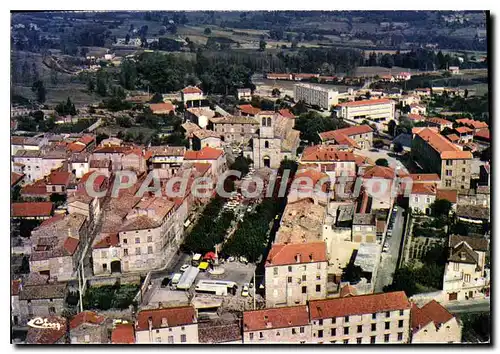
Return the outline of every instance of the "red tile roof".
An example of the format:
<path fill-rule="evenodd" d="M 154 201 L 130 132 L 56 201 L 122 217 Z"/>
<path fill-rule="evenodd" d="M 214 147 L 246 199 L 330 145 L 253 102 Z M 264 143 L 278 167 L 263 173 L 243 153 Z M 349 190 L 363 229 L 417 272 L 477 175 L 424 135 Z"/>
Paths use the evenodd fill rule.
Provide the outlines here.
<path fill-rule="evenodd" d="M 79 239 L 77 239 L 72 237 L 68 237 L 65 241 L 63 245 L 64 250 L 70 255 L 73 255 L 78 247 L 79 243 Z"/>
<path fill-rule="evenodd" d="M 103 186 L 107 179 L 107 177 L 97 171 L 90 171 L 85 174 L 82 177 L 79 182 L 79 185 L 85 188 L 85 184 L 92 174 L 96 173 L 97 175 L 94 180 L 94 190 L 98 190 L 99 189 Z"/>
<path fill-rule="evenodd" d="M 151 317 L 152 323 L 152 328 L 157 329 L 162 328 L 162 320 L 165 319 L 167 323 L 167 327 L 173 327 L 192 324 L 196 322 L 196 315 L 194 307 L 190 306 L 184 306 L 178 307 L 140 311 L 137 316 L 136 327 L 136 331 L 145 331 L 149 329 L 149 320 Z"/>
<path fill-rule="evenodd" d="M 429 173 L 427 174 L 409 174 L 408 176 L 415 182 L 439 182 L 440 180 L 440 178 L 438 174 L 434 173 Z"/>
<path fill-rule="evenodd" d="M 470 152 L 462 151 L 442 135 L 428 128 L 424 128 L 416 133 L 416 135 L 426 142 L 436 151 L 440 154 L 442 159 L 471 159 L 472 155 Z"/>
<path fill-rule="evenodd" d="M 420 308 L 415 304 L 412 305 L 411 312 L 411 324 L 413 333 L 415 333 L 422 328 L 432 322 L 437 328 L 443 324 L 446 323 L 454 317 L 448 310 L 434 300 L 433 300 L 421 308 Z"/>
<path fill-rule="evenodd" d="M 113 234 L 113 235 L 104 236 L 98 241 L 93 245 L 93 249 L 108 248 L 112 246 L 114 247 L 119 245 L 120 244 L 118 235 L 117 234 Z"/>
<path fill-rule="evenodd" d="M 394 101 L 389 99 L 375 99 L 371 100 L 365 100 L 348 102 L 342 103 L 337 106 L 344 107 L 353 107 L 371 105 L 385 104 L 394 103 Z"/>
<path fill-rule="evenodd" d="M 334 130 L 320 133 L 319 134 L 323 141 L 324 140 L 329 140 L 329 137 L 333 134 L 337 135 L 338 134 L 349 136 L 363 134 L 373 132 L 373 129 L 368 125 L 356 125 L 358 126 L 353 126 L 341 129 Z"/>
<path fill-rule="evenodd" d="M 86 146 L 93 142 L 95 140 L 94 136 L 90 135 L 83 135 L 78 141 L 86 145 Z"/>
<path fill-rule="evenodd" d="M 454 134 L 448 134 L 447 136 L 446 134 L 446 138 L 452 142 L 455 142 L 460 140 L 460 137 L 458 135 Z"/>
<path fill-rule="evenodd" d="M 296 118 L 294 114 L 288 109 L 280 109 L 279 111 L 280 115 L 286 118 L 292 118 L 290 119 Z"/>
<path fill-rule="evenodd" d="M 168 111 L 168 112 L 172 111 L 176 110 L 175 109 L 174 105 L 170 102 L 166 102 L 162 103 L 150 104 L 150 108 L 153 113 Z"/>
<path fill-rule="evenodd" d="M 184 155 L 184 160 L 215 160 L 219 158 L 223 153 L 223 150 L 210 147 L 205 147 L 198 151 L 186 151 Z"/>
<path fill-rule="evenodd" d="M 130 150 L 130 147 L 126 146 L 103 146 L 95 149 L 93 153 L 108 153 L 106 154 L 115 153 L 122 153 L 122 154 Z"/>
<path fill-rule="evenodd" d="M 340 296 L 341 298 L 349 296 L 356 296 L 357 294 L 356 288 L 355 288 L 349 284 L 347 284 L 340 289 Z"/>
<path fill-rule="evenodd" d="M 481 129 L 475 133 L 474 137 L 477 137 L 482 138 L 486 140 L 490 140 L 490 130 L 488 129 Z"/>
<path fill-rule="evenodd" d="M 74 329 L 81 325 L 85 323 L 100 325 L 100 324 L 104 323 L 106 317 L 102 316 L 101 316 L 94 312 L 90 311 L 84 311 L 79 313 L 73 317 L 70 323 L 70 329 Z"/>
<path fill-rule="evenodd" d="M 271 79 L 276 78 L 285 79 L 289 79 L 291 78 L 291 74 L 281 73 L 267 73 L 266 76 L 266 78 Z"/>
<path fill-rule="evenodd" d="M 25 174 L 14 173 L 16 172 L 11 172 L 11 187 L 15 185 L 23 179 L 24 175 Z"/>
<path fill-rule="evenodd" d="M 328 261 L 325 242 L 309 242 L 311 243 L 291 244 L 273 244 L 266 261 L 266 266 L 278 266 L 294 264 L 317 262 L 323 262 Z M 297 258 L 298 254 L 300 258 Z"/>
<path fill-rule="evenodd" d="M 47 178 L 47 185 L 62 185 L 67 186 L 69 183 L 71 175 L 71 173 L 62 171 L 54 171 L 50 173 L 50 174 Z"/>
<path fill-rule="evenodd" d="M 305 148 L 302 155 L 301 160 L 302 162 L 331 161 L 355 161 L 355 155 L 351 152 L 338 150 L 335 146 L 323 145 L 317 145 L 315 146 L 310 146 Z"/>
<path fill-rule="evenodd" d="M 118 324 L 113 330 L 111 336 L 111 343 L 114 344 L 134 344 L 135 342 L 135 337 L 134 326 L 131 324 Z"/>
<path fill-rule="evenodd" d="M 247 311 L 243 312 L 243 330 L 244 332 L 283 328 L 291 327 L 306 326 L 309 324 L 309 316 L 306 304 L 301 306 L 274 308 L 252 311 Z"/>
<path fill-rule="evenodd" d="M 407 115 L 408 119 L 415 121 L 421 121 L 425 120 L 425 117 L 417 114 L 409 114 Z"/>
<path fill-rule="evenodd" d="M 465 134 L 474 132 L 473 131 L 473 130 L 467 127 L 463 126 L 462 127 L 458 127 L 454 130 L 456 131 L 460 134 Z"/>
<path fill-rule="evenodd" d="M 398 291 L 396 292 L 364 295 L 324 300 L 314 300 L 309 302 L 310 316 L 311 320 L 349 316 L 354 315 L 371 314 L 379 312 L 402 310 L 410 309 L 411 305 L 404 291 Z"/>
<path fill-rule="evenodd" d="M 56 316 L 51 316 L 46 319 L 48 323 L 59 324 L 59 328 L 40 328 L 28 327 L 28 331 L 26 339 L 26 344 L 55 344 L 64 341 L 64 336 L 66 333 L 66 319 L 62 317 Z"/>
<path fill-rule="evenodd" d="M 467 118 L 456 119 L 456 123 L 464 125 L 471 126 L 475 129 L 486 128 L 488 128 L 488 124 L 484 122 L 471 119 Z"/>
<path fill-rule="evenodd" d="M 185 88 L 181 91 L 185 94 L 189 94 L 200 93 L 201 95 L 202 91 L 202 90 L 197 87 L 191 86 L 189 86 Z"/>
<path fill-rule="evenodd" d="M 11 217 L 46 217 L 51 216 L 54 204 L 51 202 L 23 202 L 19 203 L 11 203 Z"/>
<path fill-rule="evenodd" d="M 411 194 L 426 195 L 434 195 L 436 194 L 436 190 L 437 188 L 435 184 L 423 183 L 413 183 L 412 185 L 412 189 Z"/>
<path fill-rule="evenodd" d="M 76 143 L 69 143 L 71 144 L 67 145 L 67 149 L 68 149 L 72 152 L 81 152 L 86 149 L 86 146 L 82 144 Z"/>
<path fill-rule="evenodd" d="M 238 106 L 241 112 L 251 115 L 255 115 L 261 112 L 261 109 L 259 108 L 254 107 L 250 104 L 244 104 L 246 105 L 242 105 Z"/>
<path fill-rule="evenodd" d="M 457 203 L 458 195 L 458 191 L 456 190 L 441 189 L 437 189 L 436 199 L 444 199 L 449 201 L 452 203 Z"/>
<path fill-rule="evenodd" d="M 427 118 L 427 121 L 431 123 L 433 123 L 439 125 L 451 125 L 452 123 L 452 122 L 442 118 L 437 117 L 433 117 L 431 118 Z"/>
<path fill-rule="evenodd" d="M 42 196 L 47 196 L 51 193 L 47 192 L 46 185 L 44 181 L 45 180 L 39 180 L 37 181 L 36 181 L 32 184 L 23 186 L 21 190 L 21 194 L 23 195 Z"/>
<path fill-rule="evenodd" d="M 47 226 L 53 224 L 53 223 L 61 220 L 64 219 L 65 215 L 66 214 L 57 214 L 52 217 L 43 221 L 40 225 L 41 226 Z"/>
<path fill-rule="evenodd" d="M 389 167 L 375 165 L 370 167 L 366 168 L 363 178 L 377 178 L 390 179 L 394 179 L 395 177 L 395 170 Z"/>

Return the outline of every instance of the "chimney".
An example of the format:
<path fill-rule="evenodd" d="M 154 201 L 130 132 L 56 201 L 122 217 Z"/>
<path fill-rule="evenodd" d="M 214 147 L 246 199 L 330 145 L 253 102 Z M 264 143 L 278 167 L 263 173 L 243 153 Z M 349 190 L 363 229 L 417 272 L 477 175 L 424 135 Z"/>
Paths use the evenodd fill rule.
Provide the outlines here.
<path fill-rule="evenodd" d="M 168 327 L 168 323 L 167 318 L 163 317 L 161 323 L 161 327 Z"/>
<path fill-rule="evenodd" d="M 296 263 L 300 263 L 301 259 L 300 260 L 301 256 L 300 258 L 300 253 L 297 253 L 295 257 Z"/>

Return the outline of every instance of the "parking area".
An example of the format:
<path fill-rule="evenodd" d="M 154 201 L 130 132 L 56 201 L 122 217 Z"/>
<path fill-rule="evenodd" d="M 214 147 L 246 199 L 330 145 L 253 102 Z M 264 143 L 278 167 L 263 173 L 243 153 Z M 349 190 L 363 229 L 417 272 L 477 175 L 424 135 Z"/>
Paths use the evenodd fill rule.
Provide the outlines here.
<path fill-rule="evenodd" d="M 373 149 L 369 150 L 356 150 L 356 154 L 363 156 L 368 158 L 374 162 L 379 159 L 386 159 L 388 162 L 390 167 L 394 169 L 399 168 L 403 173 L 408 173 L 407 167 L 399 160 L 395 157 L 395 153 L 391 151 L 382 149 Z"/>

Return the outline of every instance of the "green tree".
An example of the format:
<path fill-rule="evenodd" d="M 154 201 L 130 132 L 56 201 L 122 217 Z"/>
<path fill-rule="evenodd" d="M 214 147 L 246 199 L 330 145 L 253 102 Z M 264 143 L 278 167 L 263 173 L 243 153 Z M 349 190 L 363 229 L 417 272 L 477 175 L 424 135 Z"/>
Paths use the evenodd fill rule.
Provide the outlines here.
<path fill-rule="evenodd" d="M 404 149 L 402 144 L 398 142 L 397 142 L 393 144 L 395 145 L 394 146 L 393 148 L 394 152 L 398 153 L 402 153 Z"/>
<path fill-rule="evenodd" d="M 387 159 L 381 158 L 380 158 L 376 160 L 375 163 L 378 166 L 389 167 L 389 163 Z"/>
<path fill-rule="evenodd" d="M 355 284 L 359 282 L 361 278 L 362 274 L 362 268 L 359 266 L 354 265 L 351 261 L 343 269 L 342 274 L 342 281 L 346 281 L 350 283 Z"/>
<path fill-rule="evenodd" d="M 259 51 L 264 51 L 266 47 L 267 43 L 263 40 L 260 40 L 259 45 Z"/>
<path fill-rule="evenodd" d="M 207 28 L 204 29 L 204 34 L 206 35 L 210 35 L 212 33 L 211 29 L 207 27 Z"/>
<path fill-rule="evenodd" d="M 108 92 L 108 76 L 104 70 L 98 70 L 96 76 L 96 93 L 103 97 L 107 96 Z"/>
<path fill-rule="evenodd" d="M 120 127 L 128 128 L 132 127 L 132 122 L 131 118 L 126 116 L 121 116 L 123 117 L 117 117 L 116 120 L 117 122 Z"/>
<path fill-rule="evenodd" d="M 388 124 L 388 132 L 393 138 L 395 135 L 397 123 L 393 120 L 390 120 Z"/>
<path fill-rule="evenodd" d="M 124 60 L 120 67 L 120 73 L 119 80 L 120 78 L 120 83 L 125 89 L 130 90 L 134 90 L 136 87 L 137 75 L 137 71 L 136 66 L 134 61 L 130 60 Z"/>
<path fill-rule="evenodd" d="M 46 89 L 45 89 L 43 81 L 39 80 L 37 80 L 33 83 L 32 87 L 32 91 L 36 93 L 37 101 L 40 103 L 44 103 L 46 99 Z"/>
<path fill-rule="evenodd" d="M 279 89 L 277 88 L 273 88 L 272 92 L 272 96 L 275 97 L 279 97 L 281 93 Z"/>
<path fill-rule="evenodd" d="M 451 210 L 452 204 L 451 202 L 445 199 L 436 199 L 430 206 L 433 216 L 439 217 L 440 216 L 448 216 Z"/>
<path fill-rule="evenodd" d="M 163 97 L 161 93 L 156 92 L 153 96 L 150 102 L 153 103 L 162 103 L 164 102 Z"/>
<path fill-rule="evenodd" d="M 403 267 L 396 270 L 393 276 L 393 281 L 391 285 L 384 287 L 383 291 L 385 292 L 400 291 L 404 291 L 408 297 L 418 293 L 418 289 L 413 269 L 408 267 Z"/>

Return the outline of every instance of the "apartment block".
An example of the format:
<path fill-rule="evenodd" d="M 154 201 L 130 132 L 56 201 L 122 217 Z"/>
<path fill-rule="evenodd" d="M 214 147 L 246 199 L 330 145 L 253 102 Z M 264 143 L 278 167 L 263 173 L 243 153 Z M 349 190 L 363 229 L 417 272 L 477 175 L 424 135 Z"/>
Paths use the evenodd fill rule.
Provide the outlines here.
<path fill-rule="evenodd" d="M 447 189 L 470 189 L 472 153 L 468 151 L 463 151 L 444 137 L 435 131 L 429 128 L 424 128 L 415 131 L 412 142 L 412 148 L 411 153 L 412 157 L 426 172 L 439 174 L 442 182 L 442 188 Z"/>
<path fill-rule="evenodd" d="M 312 343 L 367 344 L 408 343 L 410 331 L 410 314 L 411 304 L 403 291 L 396 292 L 355 296 L 348 296 L 340 298 L 324 300 L 314 300 L 309 302 L 310 316 L 312 327 Z"/>
<path fill-rule="evenodd" d="M 321 108 L 329 110 L 333 106 L 338 105 L 338 91 L 324 88 L 320 86 L 316 86 L 307 84 L 298 84 L 294 86 L 294 98 L 296 102 L 303 101 L 307 104 L 313 106 L 315 105 Z"/>
<path fill-rule="evenodd" d="M 372 100 L 365 100 L 348 102 L 339 104 L 336 108 L 337 117 L 339 117 L 356 124 L 360 124 L 365 120 L 375 124 L 378 130 L 387 130 L 387 125 L 389 121 L 394 119 L 395 115 L 395 101 L 388 99 L 374 99 Z"/>
<path fill-rule="evenodd" d="M 288 306 L 306 304 L 307 300 L 326 298 L 326 292 L 328 260 L 326 246 L 325 242 L 309 242 L 311 243 L 287 244 L 274 244 L 269 253 L 265 266 L 266 307 L 273 307 Z"/>

